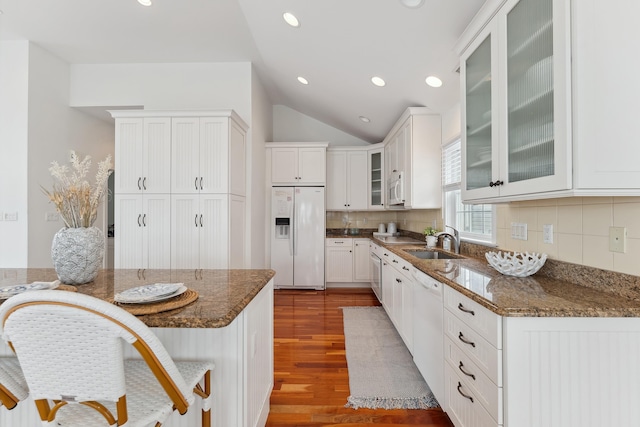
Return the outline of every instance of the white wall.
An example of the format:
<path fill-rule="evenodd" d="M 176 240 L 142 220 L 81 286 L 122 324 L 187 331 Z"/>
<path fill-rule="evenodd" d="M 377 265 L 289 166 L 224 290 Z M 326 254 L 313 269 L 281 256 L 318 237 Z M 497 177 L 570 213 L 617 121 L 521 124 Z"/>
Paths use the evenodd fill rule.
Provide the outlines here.
<path fill-rule="evenodd" d="M 282 142 L 329 142 L 330 146 L 366 146 L 370 145 L 369 143 L 339 130 L 290 108 L 282 105 L 273 105 L 273 141 Z"/>
<path fill-rule="evenodd" d="M 455 139 L 460 137 L 461 133 L 461 115 L 460 104 L 457 104 L 453 107 L 447 111 L 442 114 L 442 141 L 443 145 L 451 142 Z"/>
<path fill-rule="evenodd" d="M 92 169 L 87 177 L 89 182 L 93 183 L 98 162 L 114 152 L 114 127 L 109 124 L 69 107 L 69 65 L 38 46 L 31 43 L 29 51 L 28 138 L 28 159 L 27 163 L 28 177 L 28 267 L 52 267 L 50 251 L 53 236 L 63 225 L 62 221 L 50 222 L 45 221 L 45 212 L 55 212 L 55 208 L 41 191 L 42 186 L 50 189 L 53 182 L 48 169 L 53 160 L 67 164 L 70 150 L 74 150 L 82 156 L 89 155 L 93 160 Z M 101 215 L 94 225 L 102 226 Z"/>
<path fill-rule="evenodd" d="M 249 176 L 247 177 L 250 187 L 248 191 L 248 207 L 249 217 L 247 222 L 249 226 L 250 253 L 248 258 L 251 268 L 268 268 L 266 256 L 267 244 L 269 238 L 268 229 L 269 220 L 266 211 L 267 204 L 266 195 L 266 164 L 265 141 L 271 141 L 273 132 L 273 123 L 272 106 L 264 87 L 254 71 L 252 75 L 251 88 L 251 103 L 252 111 L 250 132 L 251 136 L 250 157 L 248 165 Z"/>
<path fill-rule="evenodd" d="M 121 64 L 77 64 L 71 66 L 70 105 L 80 107 L 103 106 L 142 106 L 149 110 L 233 109 L 249 124 L 251 115 L 251 64 L 247 62 L 233 63 Z"/>
<path fill-rule="evenodd" d="M 28 249 L 27 240 L 28 226 L 27 215 L 28 211 L 27 196 L 28 176 L 27 172 L 28 140 L 27 124 L 28 120 L 28 99 L 29 43 L 25 41 L 12 41 L 10 42 L 0 42 L 0 184 L 0 219 L 5 212 L 18 214 L 18 221 L 0 221 L 0 268 L 14 267 L 15 268 L 26 267 L 28 260 Z"/>

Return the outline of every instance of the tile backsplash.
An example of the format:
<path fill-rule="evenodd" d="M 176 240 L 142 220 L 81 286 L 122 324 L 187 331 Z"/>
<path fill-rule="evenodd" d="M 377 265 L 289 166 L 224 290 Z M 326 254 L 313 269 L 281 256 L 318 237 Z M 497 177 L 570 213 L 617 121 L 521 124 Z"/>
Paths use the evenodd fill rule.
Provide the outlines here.
<path fill-rule="evenodd" d="M 508 203 L 496 205 L 496 242 L 499 249 L 513 251 L 545 252 L 551 259 L 623 273 L 640 276 L 640 197 L 572 197 Z M 350 222 L 350 227 L 365 228 L 377 228 L 379 223 L 396 222 L 399 229 L 420 233 L 435 222 L 438 229 L 442 230 L 443 226 L 441 210 L 335 212 L 327 212 L 327 228 L 338 228 L 345 227 L 343 220 Z M 609 247 L 609 227 L 625 227 L 627 232 L 626 253 L 610 252 Z M 527 240 L 511 239 L 511 223 L 526 223 L 528 230 Z M 553 243 L 545 243 L 543 237 L 544 225 L 551 225 L 553 229 Z"/>

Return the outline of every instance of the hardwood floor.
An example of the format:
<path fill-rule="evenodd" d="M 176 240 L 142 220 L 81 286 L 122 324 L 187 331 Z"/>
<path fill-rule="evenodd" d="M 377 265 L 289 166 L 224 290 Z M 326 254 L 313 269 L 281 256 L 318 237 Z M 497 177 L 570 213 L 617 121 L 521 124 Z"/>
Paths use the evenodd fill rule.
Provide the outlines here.
<path fill-rule="evenodd" d="M 374 426 L 383 427 L 404 426 L 453 427 L 446 414 L 439 409 L 423 410 L 377 410 L 344 408 L 349 392 L 347 364 L 346 360 L 341 306 L 369 306 L 380 305 L 375 296 L 369 289 L 330 289 L 326 291 L 300 290 L 276 290 L 274 308 L 274 361 L 275 381 L 267 427 L 315 426 Z"/>

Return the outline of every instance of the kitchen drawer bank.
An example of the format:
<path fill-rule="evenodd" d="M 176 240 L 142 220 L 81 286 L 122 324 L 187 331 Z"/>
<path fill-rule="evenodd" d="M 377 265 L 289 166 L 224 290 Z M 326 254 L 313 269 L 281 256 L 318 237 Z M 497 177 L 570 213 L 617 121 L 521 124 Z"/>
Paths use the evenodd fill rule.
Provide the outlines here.
<path fill-rule="evenodd" d="M 419 269 L 445 284 L 445 327 L 443 333 L 445 344 L 445 402 L 440 402 L 456 427 L 477 426 L 545 427 L 636 426 L 640 415 L 640 407 L 630 402 L 640 401 L 640 370 L 635 367 L 640 356 L 640 301 L 596 289 L 538 275 L 526 278 L 504 277 L 479 259 L 435 260 L 418 260 L 402 250 L 419 246 L 385 247 L 410 262 Z"/>
<path fill-rule="evenodd" d="M 264 426 L 269 412 L 269 399 L 273 384 L 273 270 L 100 270 L 95 282 L 77 287 L 77 291 L 105 300 L 124 290 L 138 285 L 162 282 L 181 282 L 199 293 L 199 299 L 184 308 L 138 318 L 153 329 L 171 356 L 176 359 L 212 359 L 216 365 L 212 378 L 212 427 L 243 426 Z M 0 286 L 37 281 L 51 281 L 57 279 L 54 269 L 0 269 Z M 0 426 L 23 426 L 40 424 L 33 402 L 27 400 L 12 411 L 0 411 Z M 184 416 L 172 415 L 164 427 L 188 427 L 199 425 L 200 408 L 195 406 Z M 132 348 L 125 348 L 125 357 L 135 358 L 139 357 Z M 0 355 L 10 354 L 8 346 L 0 345 Z"/>

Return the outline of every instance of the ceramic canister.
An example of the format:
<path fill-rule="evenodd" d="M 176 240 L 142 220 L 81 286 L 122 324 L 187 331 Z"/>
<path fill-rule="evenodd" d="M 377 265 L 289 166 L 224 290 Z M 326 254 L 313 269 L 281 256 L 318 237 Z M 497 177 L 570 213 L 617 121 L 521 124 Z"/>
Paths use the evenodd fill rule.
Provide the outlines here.
<path fill-rule="evenodd" d="M 386 224 L 380 223 L 378 227 L 378 232 L 380 233 L 384 233 L 386 232 L 385 225 Z"/>

